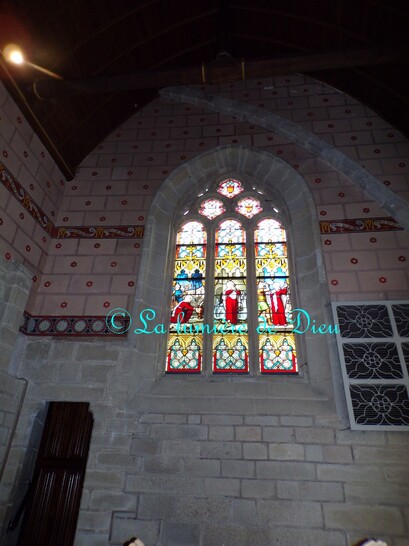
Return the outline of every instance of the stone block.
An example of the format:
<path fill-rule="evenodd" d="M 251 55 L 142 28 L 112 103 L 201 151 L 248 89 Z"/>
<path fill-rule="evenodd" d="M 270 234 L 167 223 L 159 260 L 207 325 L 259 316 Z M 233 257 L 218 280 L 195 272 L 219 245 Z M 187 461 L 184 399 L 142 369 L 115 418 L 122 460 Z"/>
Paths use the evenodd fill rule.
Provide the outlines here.
<path fill-rule="evenodd" d="M 126 491 L 129 492 L 148 493 L 153 494 L 162 492 L 166 494 L 183 495 L 192 495 L 203 496 L 204 488 L 204 483 L 203 479 L 182 476 L 178 477 L 169 476 L 164 479 L 163 476 L 149 476 L 129 475 L 126 480 Z"/>
<path fill-rule="evenodd" d="M 334 445 L 333 446 L 327 445 L 323 445 L 323 460 L 328 463 L 341 463 L 345 464 L 353 462 L 352 451 L 350 446 L 344 445 L 340 446 Z"/>
<path fill-rule="evenodd" d="M 169 522 L 167 521 L 163 523 L 160 537 L 161 539 L 161 545 L 166 546 L 191 546 L 200 544 L 200 524 Z"/>
<path fill-rule="evenodd" d="M 276 488 L 275 481 L 271 480 L 243 479 L 241 482 L 241 496 L 247 498 L 259 498 L 270 499 L 276 497 Z"/>
<path fill-rule="evenodd" d="M 53 340 L 53 344 L 52 359 L 55 361 L 67 361 L 72 362 L 76 348 L 80 345 L 79 343 L 67 342 L 60 342 L 57 340 Z"/>
<path fill-rule="evenodd" d="M 239 498 L 241 499 L 232 499 L 232 510 L 233 512 L 232 519 L 234 523 L 242 524 L 253 525 L 256 520 L 256 501 L 254 500 Z"/>
<path fill-rule="evenodd" d="M 205 478 L 205 490 L 206 494 L 213 496 L 225 496 L 238 497 L 240 492 L 240 480 L 232 478 L 219 478 Z"/>
<path fill-rule="evenodd" d="M 306 461 L 311 461 L 322 462 L 323 460 L 323 447 L 319 445 L 313 445 L 315 444 L 309 445 L 307 444 L 303 447 L 305 447 L 305 457 Z"/>
<path fill-rule="evenodd" d="M 300 481 L 277 481 L 277 496 L 284 499 L 303 500 L 330 501 L 334 502 L 343 500 L 344 496 L 342 484 L 329 482 L 316 482 L 310 481 L 306 482 Z"/>
<path fill-rule="evenodd" d="M 234 440 L 234 426 L 221 426 L 215 425 L 213 426 L 209 426 L 209 440 L 224 441 Z"/>
<path fill-rule="evenodd" d="M 354 504 L 369 504 L 406 506 L 409 498 L 409 485 L 384 483 L 382 485 L 362 484 L 357 483 L 353 484 L 346 483 L 344 486 L 345 490 L 345 498 L 347 502 Z"/>
<path fill-rule="evenodd" d="M 404 466 L 400 465 L 393 465 L 395 466 L 388 465 L 384 465 L 383 468 L 384 475 L 386 480 L 392 482 L 405 483 L 409 483 L 409 469 L 407 465 Z"/>
<path fill-rule="evenodd" d="M 78 346 L 77 356 L 77 360 L 82 361 L 110 361 L 115 364 L 117 364 L 121 351 L 119 347 L 113 347 L 109 345 L 105 342 L 98 342 L 90 344 L 84 343 Z"/>
<path fill-rule="evenodd" d="M 159 495 L 141 494 L 139 497 L 138 509 L 137 513 L 138 519 L 154 520 L 157 519 L 173 519 L 175 513 L 176 497 L 169 495 L 165 495 L 161 494 Z"/>
<path fill-rule="evenodd" d="M 161 455 L 156 456 L 149 456 L 143 459 L 143 471 L 148 474 L 174 474 L 178 473 L 182 471 L 182 461 L 178 458 L 171 458 Z"/>
<path fill-rule="evenodd" d="M 87 469 L 86 473 L 85 478 L 84 486 L 90 489 L 97 489 L 102 487 L 106 488 L 110 487 L 115 488 L 122 489 L 124 485 L 125 480 L 124 476 L 124 472 L 117 470 L 103 470 L 105 471 L 91 469 Z"/>
<path fill-rule="evenodd" d="M 291 546 L 299 545 L 306 546 L 347 546 L 348 543 L 343 532 L 308 528 L 298 529 L 286 527 L 274 527 L 270 533 L 270 542 L 265 542 L 264 545 Z"/>
<path fill-rule="evenodd" d="M 183 497 L 177 499 L 175 505 L 175 519 L 179 521 L 206 522 L 210 521 L 215 522 L 224 522 L 229 520 L 231 508 L 231 499 L 225 498 L 207 498 Z"/>
<path fill-rule="evenodd" d="M 250 442 L 243 444 L 243 457 L 246 459 L 267 459 L 267 445 L 262 443 Z"/>
<path fill-rule="evenodd" d="M 89 364 L 84 363 L 82 366 L 81 375 L 81 379 L 84 384 L 88 384 L 92 385 L 97 384 L 101 384 L 105 385 L 108 379 L 108 375 L 115 369 L 115 365 L 101 365 L 93 363 Z"/>
<path fill-rule="evenodd" d="M 260 426 L 235 426 L 236 440 L 239 441 L 245 441 L 254 442 L 261 441 L 262 437 L 261 428 Z"/>
<path fill-rule="evenodd" d="M 383 448 L 379 447 L 353 446 L 354 458 L 358 463 L 398 463 L 409 459 L 409 447 L 395 447 L 387 446 Z"/>
<path fill-rule="evenodd" d="M 183 474 L 187 476 L 200 477 L 213 477 L 220 476 L 220 461 L 213 459 L 201 459 L 187 458 L 182 460 Z M 237 461 L 229 461 L 233 463 Z"/>
<path fill-rule="evenodd" d="M 265 461 L 256 461 L 256 477 L 262 479 L 279 479 L 302 480 L 315 480 L 316 476 L 315 465 L 311 463 L 297 462 L 287 462 Z"/>
<path fill-rule="evenodd" d="M 131 447 L 131 451 L 130 451 L 132 455 L 142 456 L 153 455 L 157 454 L 159 450 L 159 441 L 154 439 L 146 439 L 138 438 L 133 440 L 132 439 Z"/>
<path fill-rule="evenodd" d="M 204 458 L 229 459 L 241 459 L 241 444 L 238 442 L 214 442 L 209 441 L 205 442 L 202 442 L 201 451 L 201 457 Z"/>
<path fill-rule="evenodd" d="M 133 455 L 123 453 L 119 453 L 116 451 L 104 451 L 96 455 L 96 458 L 98 465 L 105 466 L 112 466 L 122 468 L 132 468 L 139 469 L 141 465 L 141 460 Z"/>
<path fill-rule="evenodd" d="M 174 414 L 168 414 L 164 416 L 164 421 L 165 423 L 176 424 L 183 424 L 187 422 L 187 417 L 186 415 Z"/>
<path fill-rule="evenodd" d="M 82 510 L 79 514 L 77 528 L 80 531 L 93 531 L 97 533 L 102 532 L 108 533 L 109 532 L 111 513 L 113 513 L 109 510 L 105 511 L 98 511 Z"/>
<path fill-rule="evenodd" d="M 202 424 L 209 425 L 239 425 L 243 424 L 243 417 L 239 415 L 220 415 L 214 414 L 216 415 L 202 415 Z"/>
<path fill-rule="evenodd" d="M 208 432 L 207 431 L 207 426 L 202 425 L 174 424 L 151 424 L 151 438 L 164 439 L 169 439 L 174 440 L 178 439 L 197 440 L 202 440 L 207 439 Z"/>
<path fill-rule="evenodd" d="M 141 537 L 143 541 L 146 545 L 156 544 L 159 534 L 159 521 L 143 521 L 135 517 L 135 514 L 128 514 L 114 513 L 112 521 L 112 532 L 109 544 L 113 544 L 117 545 L 122 544 L 126 540 L 134 536 Z M 83 546 L 89 546 L 90 543 L 85 542 Z M 104 545 L 106 546 L 107 540 Z"/>
<path fill-rule="evenodd" d="M 309 416 L 281 416 L 280 421 L 283 426 L 287 426 L 289 427 L 293 426 L 298 427 L 309 427 L 313 426 L 313 418 Z"/>
<path fill-rule="evenodd" d="M 245 527 L 221 525 L 215 525 L 211 523 L 204 526 L 204 531 L 202 544 L 205 546 L 248 546 L 253 544 L 259 546 L 266 546 L 270 544 L 270 531 L 267 529 L 262 529 L 258 527 Z M 197 546 L 192 544 L 188 546 Z"/>
<path fill-rule="evenodd" d="M 263 441 L 278 443 L 279 442 L 290 442 L 294 441 L 295 437 L 295 433 L 293 428 L 283 427 L 263 427 Z"/>
<path fill-rule="evenodd" d="M 160 414 L 153 414 L 149 413 L 151 414 L 145 414 L 141 415 L 140 419 L 140 423 L 162 423 L 164 420 L 164 415 Z"/>
<path fill-rule="evenodd" d="M 304 446 L 300 444 L 292 444 L 281 443 L 277 444 L 269 444 L 269 459 L 276 460 L 304 460 L 305 457 L 304 452 Z"/>
<path fill-rule="evenodd" d="M 89 505 L 91 509 L 100 510 L 107 510 L 116 511 L 120 510 L 131 511 L 136 511 L 137 497 L 132 494 L 126 494 L 122 492 L 114 492 L 110 490 L 95 490 L 91 492 Z"/>
<path fill-rule="evenodd" d="M 191 458 L 195 458 L 199 456 L 201 451 L 201 441 L 181 440 L 161 440 L 162 448 L 161 453 L 166 456 L 175 457 Z"/>
<path fill-rule="evenodd" d="M 323 506 L 325 522 L 326 527 L 332 529 L 340 529 L 348 531 L 355 531 L 359 530 L 365 535 L 372 536 L 376 533 L 382 533 L 386 530 L 393 535 L 401 535 L 405 532 L 401 511 L 397 508 L 385 506 L 353 505 L 325 503 Z"/>
<path fill-rule="evenodd" d="M 32 341 L 30 340 L 26 345 L 24 354 L 23 361 L 28 361 L 39 360 L 43 361 L 47 360 L 49 352 L 51 348 L 51 342 L 47 340 L 38 340 Z"/>
<path fill-rule="evenodd" d="M 301 527 L 313 528 L 317 527 L 319 528 L 323 526 L 323 517 L 320 503 L 316 502 L 302 502 L 279 500 L 260 500 L 258 503 L 258 521 L 263 525 Z"/>
<path fill-rule="evenodd" d="M 108 533 L 102 533 L 98 534 L 94 531 L 78 530 L 75 536 L 75 546 L 105 546 L 108 544 L 113 544 L 109 541 L 109 537 Z"/>
<path fill-rule="evenodd" d="M 333 429 L 321 428 L 316 427 L 312 428 L 304 427 L 306 428 L 296 428 L 296 438 L 297 442 L 305 443 L 326 444 L 331 444 L 335 442 L 335 437 Z"/>
<path fill-rule="evenodd" d="M 377 483 L 377 482 L 382 481 L 382 475 L 381 470 L 378 466 L 360 465 L 357 464 L 353 465 L 327 464 L 317 464 L 317 474 L 318 480 L 323 481 L 357 482 Z"/>
<path fill-rule="evenodd" d="M 196 415 L 192 414 L 194 415 L 188 415 L 188 423 L 191 424 L 200 424 L 201 422 L 201 417 L 200 415 Z"/>
<path fill-rule="evenodd" d="M 259 425 L 264 427 L 265 426 L 277 426 L 281 423 L 279 423 L 279 419 L 277 416 L 263 415 L 248 415 L 250 416 L 245 416 L 244 421 L 245 425 Z"/>
<path fill-rule="evenodd" d="M 255 478 L 255 461 L 230 460 L 221 462 L 222 468 L 222 476 L 230 477 L 247 478 Z"/>
<path fill-rule="evenodd" d="M 362 445 L 366 446 L 371 445 L 376 445 L 378 446 L 385 445 L 385 433 L 381 431 L 362 431 L 340 430 L 335 430 L 336 440 L 337 444 Z"/>

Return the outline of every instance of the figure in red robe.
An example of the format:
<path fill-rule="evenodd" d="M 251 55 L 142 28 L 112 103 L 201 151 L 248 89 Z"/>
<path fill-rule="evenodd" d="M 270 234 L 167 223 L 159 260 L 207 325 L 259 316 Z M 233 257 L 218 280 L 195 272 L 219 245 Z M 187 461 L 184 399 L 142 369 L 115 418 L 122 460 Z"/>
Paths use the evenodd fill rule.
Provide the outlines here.
<path fill-rule="evenodd" d="M 225 303 L 225 317 L 226 321 L 232 324 L 238 324 L 239 297 L 241 293 L 237 288 L 233 281 L 229 280 L 226 284 L 226 289 L 223 296 Z"/>
<path fill-rule="evenodd" d="M 171 323 L 187 323 L 190 319 L 194 311 L 194 307 L 190 303 L 192 298 L 190 295 L 186 295 L 183 301 L 180 302 L 173 310 L 171 316 Z"/>
<path fill-rule="evenodd" d="M 270 294 L 271 308 L 271 312 L 272 324 L 282 326 L 287 324 L 287 321 L 285 313 L 285 307 L 287 292 L 287 288 L 285 285 L 284 287 L 278 283 L 274 283 L 272 293 Z"/>

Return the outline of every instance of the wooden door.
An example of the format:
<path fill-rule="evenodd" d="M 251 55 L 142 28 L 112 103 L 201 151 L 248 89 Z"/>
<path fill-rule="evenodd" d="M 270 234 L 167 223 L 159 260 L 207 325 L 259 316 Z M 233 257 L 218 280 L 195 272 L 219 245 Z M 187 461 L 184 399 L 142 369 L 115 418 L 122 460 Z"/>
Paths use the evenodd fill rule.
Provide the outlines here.
<path fill-rule="evenodd" d="M 93 419 L 88 403 L 78 402 L 50 402 L 35 468 L 31 491 L 27 500 L 18 546 L 73 546 L 90 441 L 93 424 Z"/>

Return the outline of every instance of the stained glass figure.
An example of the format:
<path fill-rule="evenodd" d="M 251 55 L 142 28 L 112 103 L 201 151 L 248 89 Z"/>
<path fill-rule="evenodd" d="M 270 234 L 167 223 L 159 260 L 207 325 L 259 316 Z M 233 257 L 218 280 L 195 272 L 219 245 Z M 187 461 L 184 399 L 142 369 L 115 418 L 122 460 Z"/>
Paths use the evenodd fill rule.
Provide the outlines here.
<path fill-rule="evenodd" d="M 247 197 L 238 201 L 237 205 L 235 208 L 236 212 L 240 213 L 250 219 L 251 218 L 263 210 L 258 200 L 251 197 Z"/>
<path fill-rule="evenodd" d="M 279 223 L 271 219 L 266 219 L 259 222 L 255 234 L 255 252 L 259 321 L 278 326 L 292 328 L 288 324 L 288 318 L 291 311 L 291 305 L 289 296 L 288 279 L 289 279 L 287 249 L 285 231 Z"/>
<path fill-rule="evenodd" d="M 198 373 L 201 371 L 202 351 L 202 344 L 200 336 L 194 336 L 179 334 L 170 334 L 167 359 L 166 371 L 175 373 Z"/>
<path fill-rule="evenodd" d="M 205 289 L 206 251 L 206 233 L 202 224 L 196 221 L 191 221 L 182 226 L 177 235 L 176 256 L 174 270 L 174 277 L 169 325 L 170 336 L 168 346 L 167 372 L 195 372 L 200 371 L 200 366 Z"/>
<path fill-rule="evenodd" d="M 294 335 L 290 333 L 283 334 L 269 333 L 259 335 L 260 368 L 262 373 L 293 373 L 297 372 L 297 365 L 295 345 Z"/>
<path fill-rule="evenodd" d="M 215 285 L 214 322 L 218 335 L 214 336 L 213 348 L 214 372 L 220 371 L 239 372 L 248 371 L 247 356 L 247 334 L 248 330 L 247 319 L 246 259 L 245 244 L 245 232 L 241 223 L 235 220 L 226 220 L 221 222 L 216 233 L 215 262 Z M 227 349 L 223 348 L 226 343 Z"/>
<path fill-rule="evenodd" d="M 244 189 L 239 181 L 233 179 L 229 179 L 222 182 L 218 185 L 217 192 L 224 196 L 229 197 L 227 198 L 232 198 L 236 196 L 244 190 Z"/>
<path fill-rule="evenodd" d="M 248 373 L 248 350 L 247 337 L 230 334 L 225 334 L 223 335 L 215 335 L 213 343 L 213 359 L 214 363 L 213 367 L 213 371 L 217 373 Z"/>
<path fill-rule="evenodd" d="M 222 202 L 216 199 L 209 199 L 203 202 L 202 202 L 198 212 L 202 215 L 206 217 L 211 220 L 222 214 L 226 210 Z"/>

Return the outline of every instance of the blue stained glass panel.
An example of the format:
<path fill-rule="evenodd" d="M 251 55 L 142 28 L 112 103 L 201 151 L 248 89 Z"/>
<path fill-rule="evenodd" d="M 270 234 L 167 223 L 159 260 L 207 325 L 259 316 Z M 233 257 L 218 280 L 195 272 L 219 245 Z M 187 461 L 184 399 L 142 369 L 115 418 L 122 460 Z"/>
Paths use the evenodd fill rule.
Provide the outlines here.
<path fill-rule="evenodd" d="M 222 335 L 215 335 L 213 341 L 213 371 L 217 373 L 248 373 L 248 345 L 247 336 L 234 335 L 230 334 L 224 334 Z"/>
<path fill-rule="evenodd" d="M 193 336 L 176 333 L 169 335 L 166 371 L 173 373 L 198 373 L 201 371 L 202 353 L 202 342 L 200 336 Z"/>
<path fill-rule="evenodd" d="M 259 335 L 260 368 L 262 373 L 297 373 L 297 365 L 295 343 L 294 335 L 290 333 L 277 334 L 275 333 L 265 333 Z"/>

